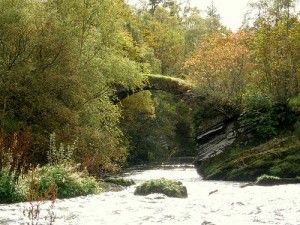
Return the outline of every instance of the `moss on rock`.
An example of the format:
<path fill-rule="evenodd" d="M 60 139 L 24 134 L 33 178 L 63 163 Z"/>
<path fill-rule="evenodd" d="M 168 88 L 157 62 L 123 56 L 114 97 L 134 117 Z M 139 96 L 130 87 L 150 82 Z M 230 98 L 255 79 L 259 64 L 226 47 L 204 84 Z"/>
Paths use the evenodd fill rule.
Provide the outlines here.
<path fill-rule="evenodd" d="M 255 185 L 266 186 L 278 185 L 285 184 L 293 184 L 300 183 L 300 179 L 299 177 L 295 178 L 282 178 L 274 176 L 265 175 L 261 175 L 263 176 L 258 177 L 256 183 L 255 181 Z"/>
<path fill-rule="evenodd" d="M 188 197 L 187 196 L 187 191 L 186 187 L 182 185 L 183 184 L 179 181 L 168 180 L 163 178 L 162 179 L 152 180 L 147 181 L 143 183 L 137 187 L 134 193 L 136 195 L 141 195 L 143 196 L 154 193 L 160 193 L 164 194 L 169 197 L 184 198 Z"/>
<path fill-rule="evenodd" d="M 294 136 L 287 136 L 285 137 L 278 137 L 256 147 L 251 148 L 247 147 L 247 149 L 234 152 L 234 153 L 229 149 L 223 154 L 205 161 L 198 165 L 198 169 L 205 179 L 227 180 L 244 181 L 255 181 L 256 178 L 264 174 L 268 174 L 272 176 L 277 176 L 283 178 L 296 178 L 300 173 L 300 140 Z"/>

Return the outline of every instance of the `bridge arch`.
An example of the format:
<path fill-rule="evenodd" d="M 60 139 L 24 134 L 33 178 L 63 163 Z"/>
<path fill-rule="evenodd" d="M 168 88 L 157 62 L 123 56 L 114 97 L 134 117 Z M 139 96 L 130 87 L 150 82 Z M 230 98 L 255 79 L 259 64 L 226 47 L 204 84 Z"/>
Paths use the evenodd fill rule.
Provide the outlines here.
<path fill-rule="evenodd" d="M 146 75 L 148 76 L 148 80 L 146 84 L 143 88 L 139 88 L 134 90 L 130 90 L 120 89 L 116 91 L 115 96 L 116 98 L 112 102 L 117 103 L 130 96 L 138 92 L 146 90 L 159 90 L 163 91 L 168 92 L 180 98 L 184 99 L 186 96 L 191 94 L 191 87 L 186 81 L 182 79 L 159 75 Z"/>

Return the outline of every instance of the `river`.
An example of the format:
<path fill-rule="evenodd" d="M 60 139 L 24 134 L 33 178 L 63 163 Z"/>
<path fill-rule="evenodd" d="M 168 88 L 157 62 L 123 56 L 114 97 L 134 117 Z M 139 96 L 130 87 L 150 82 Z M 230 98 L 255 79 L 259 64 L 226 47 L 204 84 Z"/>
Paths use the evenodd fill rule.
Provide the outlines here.
<path fill-rule="evenodd" d="M 192 164 L 186 163 L 174 163 L 148 168 L 138 167 L 125 174 L 126 177 L 135 180 L 138 184 L 149 179 L 163 178 L 180 180 L 187 187 L 188 193 L 188 198 L 182 199 L 170 198 L 160 194 L 154 194 L 146 196 L 133 196 L 135 185 L 119 192 L 109 192 L 97 195 L 60 200 L 56 200 L 54 211 L 56 219 L 54 224 L 87 225 L 155 225 L 159 224 L 174 225 L 236 225 L 261 224 L 300 225 L 300 185 L 285 185 L 268 187 L 252 186 L 241 188 L 241 183 L 235 182 L 203 181 L 196 171 Z M 8 205 L 0 205 L 0 225 L 26 224 L 26 220 L 22 212 L 24 208 L 28 207 L 28 202 Z M 41 224 L 45 224 L 43 218 L 47 213 L 50 203 L 48 202 L 41 206 Z"/>

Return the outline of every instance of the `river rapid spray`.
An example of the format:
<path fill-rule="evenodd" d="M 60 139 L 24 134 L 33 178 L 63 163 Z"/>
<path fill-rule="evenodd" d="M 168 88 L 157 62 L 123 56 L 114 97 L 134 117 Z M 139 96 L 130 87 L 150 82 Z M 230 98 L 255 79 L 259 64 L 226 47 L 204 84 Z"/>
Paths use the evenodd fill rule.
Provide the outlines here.
<path fill-rule="evenodd" d="M 169 198 L 160 194 L 154 194 L 146 196 L 137 196 L 133 195 L 135 185 L 119 192 L 109 192 L 98 195 L 68 199 L 57 200 L 55 207 L 56 220 L 54 224 L 87 225 L 135 225 L 166 224 L 174 225 L 178 224 L 185 225 L 199 225 L 203 224 L 228 225 L 267 224 L 300 225 L 300 185 L 285 185 L 268 187 L 252 186 L 240 188 L 241 183 L 235 182 L 203 181 L 196 171 L 193 165 L 189 163 L 182 163 L 173 163 L 151 167 L 137 167 L 125 174 L 126 178 L 132 179 L 136 181 L 137 185 L 146 180 L 162 178 L 179 180 L 187 187 L 188 193 L 188 199 L 183 199 Z M 25 224 L 26 221 L 22 213 L 28 202 L 8 205 L 0 205 L 0 225 L 6 225 Z M 41 217 L 44 215 L 49 204 L 48 202 L 41 206 L 42 210 Z"/>

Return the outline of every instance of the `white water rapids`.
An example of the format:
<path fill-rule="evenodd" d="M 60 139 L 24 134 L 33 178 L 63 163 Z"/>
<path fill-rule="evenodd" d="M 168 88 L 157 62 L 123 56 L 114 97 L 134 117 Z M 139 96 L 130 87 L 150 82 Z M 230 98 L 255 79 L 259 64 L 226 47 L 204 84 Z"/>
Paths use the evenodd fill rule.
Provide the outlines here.
<path fill-rule="evenodd" d="M 180 164 L 169 166 L 162 166 L 155 168 L 144 170 L 134 170 L 127 174 L 127 178 L 135 180 L 138 184 L 146 180 L 160 178 L 173 179 L 180 180 L 187 188 L 189 198 L 183 199 L 170 198 L 159 194 L 154 194 L 147 196 L 133 196 L 135 185 L 119 192 L 109 192 L 98 195 L 60 200 L 56 201 L 54 211 L 56 216 L 55 225 L 97 225 L 155 225 L 159 224 L 168 225 L 237 225 L 260 224 L 300 225 L 300 185 L 285 185 L 268 187 L 250 186 L 244 188 L 240 188 L 241 183 L 235 182 L 227 182 L 205 181 L 201 180 L 194 167 L 190 164 Z M 26 224 L 26 219 L 23 215 L 22 211 L 30 203 L 18 203 L 20 204 L 0 205 L 0 225 Z M 40 224 L 47 224 L 42 217 L 47 213 L 46 209 L 49 208 L 49 202 L 42 205 Z"/>

